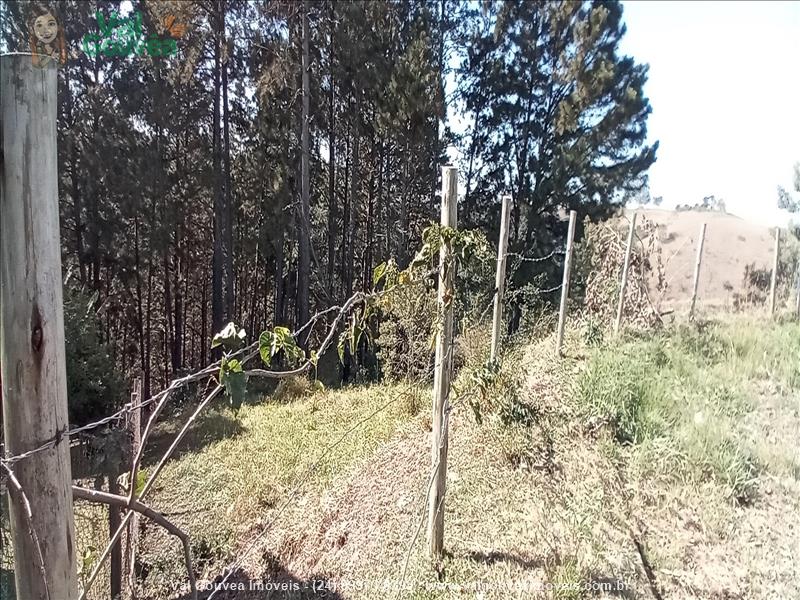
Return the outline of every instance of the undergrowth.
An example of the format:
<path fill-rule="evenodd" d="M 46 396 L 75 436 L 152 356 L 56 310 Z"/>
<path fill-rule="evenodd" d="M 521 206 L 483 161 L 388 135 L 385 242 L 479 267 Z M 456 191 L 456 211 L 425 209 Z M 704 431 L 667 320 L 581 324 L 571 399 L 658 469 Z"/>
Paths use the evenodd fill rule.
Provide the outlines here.
<path fill-rule="evenodd" d="M 756 492 L 755 481 L 761 466 L 756 456 L 756 448 L 748 440 L 741 426 L 744 416 L 752 410 L 757 381 L 769 378 L 791 389 L 800 389 L 800 326 L 793 324 L 764 323 L 757 326 L 738 320 L 724 322 L 681 325 L 673 329 L 641 335 L 628 334 L 616 343 L 612 341 L 593 350 L 577 382 L 575 400 L 589 430 L 607 430 L 619 444 L 635 446 L 639 459 L 654 476 L 685 478 L 697 482 L 715 480 L 727 485 L 732 498 L 744 503 L 751 501 Z"/>

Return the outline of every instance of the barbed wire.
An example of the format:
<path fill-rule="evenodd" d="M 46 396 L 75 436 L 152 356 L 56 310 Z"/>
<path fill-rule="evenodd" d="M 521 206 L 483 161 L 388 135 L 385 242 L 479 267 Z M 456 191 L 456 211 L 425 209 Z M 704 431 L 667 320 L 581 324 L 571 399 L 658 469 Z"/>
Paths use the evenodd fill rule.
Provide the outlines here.
<path fill-rule="evenodd" d="M 530 262 L 534 263 L 539 262 L 543 262 L 548 260 L 556 256 L 562 256 L 566 254 L 565 250 L 554 250 L 546 255 L 539 257 L 527 257 L 521 254 L 517 253 L 513 253 L 507 252 L 505 255 L 506 258 L 511 257 L 517 258 L 521 263 Z"/>
<path fill-rule="evenodd" d="M 0 463 L 10 466 L 20 461 L 47 450 L 52 449 L 59 445 L 63 439 L 97 429 L 112 422 L 121 420 L 127 415 L 158 402 L 175 390 L 218 373 L 221 363 L 219 359 L 196 372 L 173 380 L 168 387 L 147 399 L 137 403 L 127 403 L 119 410 L 112 414 L 85 425 L 59 430 L 48 440 L 34 449 L 11 456 L 0 456 Z M 315 314 L 310 320 L 293 333 L 293 337 L 297 337 L 310 327 L 314 326 L 322 317 L 337 310 L 341 310 L 342 306 L 335 305 Z M 235 358 L 247 353 L 251 353 L 259 346 L 259 342 L 254 342 L 249 345 L 234 352 L 229 358 Z M 0 443 L 0 453 L 5 453 L 5 446 Z M 353 297 L 360 295 L 356 293 Z"/>
<path fill-rule="evenodd" d="M 64 440 L 121 420 L 129 414 L 157 403 L 158 407 L 152 417 L 157 417 L 171 393 L 192 383 L 205 379 L 213 380 L 221 365 L 221 359 L 195 372 L 173 380 L 165 389 L 145 400 L 127 403 L 119 410 L 94 422 L 71 428 L 66 425 L 38 447 L 12 456 L 0 456 L 0 464 L 13 483 L 14 478 L 13 465 L 39 453 L 56 448 Z M 416 393 L 418 386 L 416 382 L 346 430 L 338 439 L 323 450 L 312 465 L 298 478 L 286 501 L 242 553 L 228 567 L 222 583 L 226 582 L 247 556 L 264 537 L 280 516 L 291 504 L 307 481 L 335 448 L 366 423 L 409 394 Z M 371 295 L 381 294 L 388 290 L 370 292 L 358 292 L 340 306 L 332 306 L 315 314 L 309 321 L 292 334 L 296 337 L 312 327 L 326 315 L 338 311 L 338 315 L 329 325 L 329 331 L 320 347 L 320 354 L 327 348 L 345 315 Z M 222 387 L 217 381 L 214 390 L 203 399 L 162 458 L 155 471 L 148 479 L 139 497 L 143 497 L 151 487 L 161 469 L 179 443 L 199 412 L 205 408 L 212 399 L 222 391 Z M 128 511 L 86 582 L 81 598 L 85 598 L 111 548 L 115 546 L 133 511 Z M 255 342 L 233 353 L 228 357 L 241 356 L 244 363 L 258 355 L 259 342 Z M 564 251 L 554 251 L 542 257 L 526 257 L 520 254 L 510 253 L 506 255 L 520 259 L 517 268 L 524 262 L 541 262 L 549 260 Z M 262 371 L 265 376 L 275 377 L 302 372 L 304 367 L 287 371 Z M 452 406 L 448 398 L 446 402 L 443 430 L 447 429 Z M 558 290 L 560 286 L 538 291 L 543 294 Z M 481 321 L 493 304 L 491 300 L 480 317 Z M 206 600 L 211 600 L 221 587 L 218 587 Z M 445 355 L 445 359 L 452 355 L 452 346 Z M 6 448 L 0 444 L 0 453 L 5 453 Z M 435 475 L 439 463 L 433 466 Z"/>

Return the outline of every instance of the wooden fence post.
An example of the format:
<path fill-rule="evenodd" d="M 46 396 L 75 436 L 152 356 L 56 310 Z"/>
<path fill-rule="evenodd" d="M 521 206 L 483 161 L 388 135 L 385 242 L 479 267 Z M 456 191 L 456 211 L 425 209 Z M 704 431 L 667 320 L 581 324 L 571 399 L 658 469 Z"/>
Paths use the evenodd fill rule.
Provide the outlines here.
<path fill-rule="evenodd" d="M 562 356 L 562 349 L 568 298 L 569 294 L 570 278 L 573 250 L 573 243 L 577 216 L 576 211 L 570 211 L 569 219 L 568 234 L 566 244 L 564 268 L 562 283 L 562 288 L 559 312 L 559 318 L 556 343 L 556 350 L 558 357 Z"/>
<path fill-rule="evenodd" d="M 774 260 L 771 278 L 769 311 L 771 316 L 774 316 L 776 309 L 777 278 L 777 274 L 779 265 L 780 249 L 780 228 L 776 226 L 775 239 Z"/>
<path fill-rule="evenodd" d="M 433 479 L 431 483 L 428 500 L 428 537 L 430 554 L 434 557 L 441 557 L 443 550 L 444 500 L 446 483 L 448 440 L 448 417 L 452 362 L 453 340 L 453 315 L 454 273 L 455 265 L 452 259 L 452 250 L 449 243 L 441 243 L 437 306 L 439 331 L 437 331 L 433 395 L 432 444 Z M 457 202 L 458 170 L 454 167 L 446 166 L 442 170 L 441 226 L 455 229 L 457 225 Z"/>
<path fill-rule="evenodd" d="M 795 302 L 796 302 L 795 311 L 797 317 L 800 318 L 800 264 L 798 264 L 797 271 L 796 291 L 796 295 Z"/>
<path fill-rule="evenodd" d="M 614 326 L 614 335 L 618 334 L 621 326 L 623 314 L 626 291 L 633 241 L 635 230 L 635 226 L 637 213 L 634 212 L 631 219 L 622 274 L 617 314 Z"/>
<path fill-rule="evenodd" d="M 123 562 L 123 551 L 122 544 L 118 543 L 111 550 L 109 559 L 110 573 L 110 594 L 111 600 L 122 600 Z M 121 465 L 110 459 L 107 472 L 108 482 L 108 491 L 110 494 L 119 495 L 119 485 L 118 480 L 121 470 Z M 118 506 L 108 505 L 108 514 L 109 539 L 111 539 L 119 526 L 121 522 L 121 511 Z"/>
<path fill-rule="evenodd" d="M 703 223 L 701 226 L 700 234 L 697 251 L 694 275 L 692 296 L 690 306 L 690 319 L 694 318 L 694 313 L 698 291 L 703 249 L 707 224 Z"/>
<path fill-rule="evenodd" d="M 0 201 L 0 364 L 2 368 L 3 419 L 7 455 L 17 455 L 55 440 L 55 446 L 14 463 L 12 468 L 30 504 L 31 522 L 19 497 L 11 496 L 10 516 L 15 562 L 16 593 L 19 599 L 74 600 L 78 593 L 74 539 L 71 471 L 65 358 L 56 140 L 57 93 L 55 64 L 37 68 L 28 53 L 0 56 L 0 122 L 3 154 Z M 38 541 L 29 532 L 29 525 L 36 535 Z"/>
<path fill-rule="evenodd" d="M 490 356 L 490 361 L 494 362 L 497 358 L 501 327 L 503 300 L 505 284 L 506 262 L 506 255 L 509 233 L 510 212 L 512 199 L 510 195 L 503 195 L 502 202 L 500 232 L 499 236 L 495 292 L 494 301 L 493 321 Z"/>
<path fill-rule="evenodd" d="M 132 465 L 141 445 L 141 421 L 142 409 L 140 405 L 142 401 L 142 375 L 134 380 L 131 401 L 132 410 L 129 414 L 128 425 L 130 440 L 130 450 L 128 455 Z M 128 525 L 125 566 L 128 591 L 128 597 L 132 600 L 136 599 L 136 585 L 135 562 L 138 551 L 139 527 L 139 513 L 133 512 Z M 128 481 L 129 487 L 128 494 L 136 485 L 136 481 Z"/>

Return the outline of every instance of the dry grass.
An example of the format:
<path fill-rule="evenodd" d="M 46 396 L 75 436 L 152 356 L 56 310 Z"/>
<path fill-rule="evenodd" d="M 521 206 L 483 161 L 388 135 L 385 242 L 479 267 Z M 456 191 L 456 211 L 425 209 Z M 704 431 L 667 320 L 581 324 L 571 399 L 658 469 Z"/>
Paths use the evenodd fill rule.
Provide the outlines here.
<path fill-rule="evenodd" d="M 364 442 L 349 442 L 271 527 L 236 575 L 238 582 L 278 581 L 298 586 L 292 593 L 230 593 L 227 598 L 465 598 L 800 598 L 800 457 L 796 448 L 800 421 L 800 324 L 734 321 L 643 336 L 628 334 L 619 342 L 603 343 L 594 327 L 576 327 L 568 333 L 566 361 L 554 359 L 551 338 L 506 356 L 502 368 L 484 391 L 480 425 L 467 405 L 459 402 L 452 421 L 445 527 L 447 556 L 434 566 L 425 556 L 424 500 L 430 465 L 428 416 L 400 406 L 382 425 L 369 425 Z M 201 550 L 203 528 L 226 527 L 225 559 L 233 557 L 270 522 L 291 481 L 329 439 L 378 401 L 367 400 L 372 391 L 389 395 L 398 388 L 380 387 L 321 393 L 292 405 L 252 407 L 241 416 L 242 431 L 232 440 L 219 441 L 172 464 L 169 481 L 179 489 L 160 491 L 159 499 L 174 505 L 194 489 L 191 505 L 209 507 L 191 518 L 196 547 Z M 330 423 L 331 436 L 300 435 L 311 423 Z M 474 369 L 464 368 L 456 388 L 469 389 Z M 204 562 L 203 577 L 214 576 L 223 560 Z M 401 578 L 409 557 L 404 589 L 397 595 L 391 584 Z M 417 407 L 428 404 L 427 386 L 418 388 Z M 215 486 L 191 483 L 218 472 Z M 314 593 L 314 582 L 325 582 L 326 596 Z M 267 464 L 270 473 L 254 478 Z M 416 545 L 410 543 L 422 523 Z"/>

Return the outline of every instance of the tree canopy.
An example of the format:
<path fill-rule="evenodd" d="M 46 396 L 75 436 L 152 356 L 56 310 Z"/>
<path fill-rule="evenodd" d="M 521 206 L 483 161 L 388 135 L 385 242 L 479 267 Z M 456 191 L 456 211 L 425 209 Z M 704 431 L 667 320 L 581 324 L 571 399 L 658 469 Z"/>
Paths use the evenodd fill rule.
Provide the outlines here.
<path fill-rule="evenodd" d="M 153 1 L 69 0 L 56 3 L 8 2 L 2 14 L 3 46 L 11 50 L 29 51 L 35 15 L 51 12 L 64 32 L 66 62 L 59 69 L 58 154 L 63 258 L 82 290 L 96 298 L 101 338 L 121 374 L 144 373 L 146 391 L 185 369 L 211 360 L 210 337 L 231 320 L 252 332 L 274 325 L 295 326 L 309 315 L 371 285 L 373 267 L 393 256 L 401 267 L 409 263 L 425 226 L 438 218 L 437 182 L 450 145 L 459 149 L 464 198 L 459 221 L 497 238 L 500 193 L 511 193 L 514 201 L 511 250 L 531 254 L 548 252 L 563 239 L 565 210 L 601 219 L 644 185 L 658 145 L 645 142 L 650 105 L 643 91 L 648 68 L 619 51 L 625 29 L 621 2 L 457 2 L 453 0 L 403 0 L 396 2 L 296 2 L 228 0 Z M 157 39 L 178 52 L 138 52 L 141 37 Z M 532 263 L 517 271 L 516 286 L 534 274 Z M 464 127 L 455 127 L 445 116 L 456 114 Z"/>

